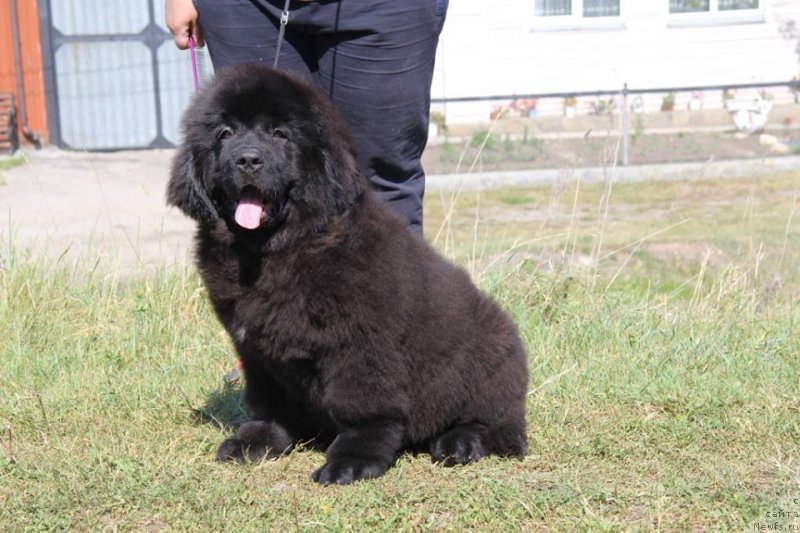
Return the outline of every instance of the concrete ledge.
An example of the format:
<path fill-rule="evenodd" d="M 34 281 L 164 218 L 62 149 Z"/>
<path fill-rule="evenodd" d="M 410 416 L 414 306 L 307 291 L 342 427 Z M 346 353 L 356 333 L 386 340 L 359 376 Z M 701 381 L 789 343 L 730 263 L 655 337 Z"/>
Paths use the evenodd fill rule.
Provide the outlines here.
<path fill-rule="evenodd" d="M 429 191 L 450 190 L 480 190 L 510 187 L 520 187 L 546 185 L 558 182 L 579 180 L 584 183 L 602 183 L 609 179 L 615 182 L 631 182 L 644 181 L 714 179 L 721 178 L 738 179 L 782 173 L 800 172 L 800 156 L 753 159 L 661 164 L 620 167 L 571 168 L 521 171 L 499 171 L 468 174 L 428 175 L 425 189 Z"/>

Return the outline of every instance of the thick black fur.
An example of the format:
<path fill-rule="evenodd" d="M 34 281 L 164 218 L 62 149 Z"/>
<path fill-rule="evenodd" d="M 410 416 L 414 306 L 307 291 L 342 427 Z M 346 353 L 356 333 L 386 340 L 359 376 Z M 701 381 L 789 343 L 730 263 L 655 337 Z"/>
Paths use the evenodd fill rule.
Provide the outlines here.
<path fill-rule="evenodd" d="M 476 289 L 465 272 L 445 261 L 369 190 L 344 122 L 324 95 L 298 79 L 260 66 L 249 65 L 226 70 L 196 98 L 183 119 L 185 141 L 174 158 L 167 201 L 197 221 L 196 252 L 198 266 L 220 321 L 231 335 L 244 366 L 246 399 L 255 417 L 219 446 L 218 460 L 254 460 L 281 455 L 298 443 L 310 440 L 326 448 L 326 463 L 312 475 L 321 484 L 342 483 L 383 475 L 404 449 L 429 449 L 433 460 L 446 466 L 473 462 L 488 454 L 522 458 L 526 449 L 524 404 L 528 380 L 526 357 L 514 324 L 498 306 Z M 245 186 L 258 191 L 268 205 L 261 227 L 250 231 L 237 225 L 232 216 Z"/>

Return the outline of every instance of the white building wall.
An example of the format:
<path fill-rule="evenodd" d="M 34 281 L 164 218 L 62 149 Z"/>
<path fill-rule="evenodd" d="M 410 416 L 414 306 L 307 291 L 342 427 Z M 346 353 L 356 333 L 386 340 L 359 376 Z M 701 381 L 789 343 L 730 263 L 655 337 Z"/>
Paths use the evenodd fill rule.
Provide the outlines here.
<path fill-rule="evenodd" d="M 798 74 L 800 67 L 795 49 L 797 43 L 784 38 L 778 29 L 783 21 L 794 18 L 800 26 L 800 0 L 760 0 L 763 6 L 758 18 L 727 24 L 718 17 L 699 15 L 677 17 L 668 13 L 669 0 L 622 0 L 620 20 L 612 28 L 543 28 L 534 16 L 534 0 L 502 0 L 495 2 L 480 0 L 451 0 L 447 19 L 441 39 L 432 96 L 443 98 L 619 89 L 626 81 L 630 88 L 647 88 L 785 81 Z M 489 120 L 490 103 L 447 104 L 446 115 L 449 123 L 484 121 Z M 680 26 L 682 20 L 692 26 Z"/>

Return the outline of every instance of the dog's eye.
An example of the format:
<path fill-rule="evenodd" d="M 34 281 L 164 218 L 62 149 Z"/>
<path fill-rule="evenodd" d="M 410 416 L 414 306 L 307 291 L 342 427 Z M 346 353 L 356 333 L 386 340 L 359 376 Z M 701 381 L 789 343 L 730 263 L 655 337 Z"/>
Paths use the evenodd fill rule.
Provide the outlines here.
<path fill-rule="evenodd" d="M 219 132 L 218 137 L 221 140 L 227 139 L 233 135 L 233 132 L 231 128 L 225 127 Z"/>
<path fill-rule="evenodd" d="M 272 133 L 273 137 L 285 140 L 288 140 L 288 137 L 284 131 L 280 129 L 276 128 L 277 129 L 274 129 Z"/>

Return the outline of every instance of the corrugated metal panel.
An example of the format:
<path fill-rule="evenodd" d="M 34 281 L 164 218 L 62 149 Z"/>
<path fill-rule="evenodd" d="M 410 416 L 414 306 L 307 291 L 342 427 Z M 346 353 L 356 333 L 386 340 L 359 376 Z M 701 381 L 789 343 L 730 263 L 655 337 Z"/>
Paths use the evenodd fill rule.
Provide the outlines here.
<path fill-rule="evenodd" d="M 56 73 L 62 140 L 74 149 L 110 149 L 124 147 L 143 147 L 151 145 L 157 138 L 157 123 L 152 63 L 150 51 L 143 43 L 132 41 L 109 41 L 105 42 L 76 42 L 63 44 L 55 54 Z"/>
<path fill-rule="evenodd" d="M 192 80 L 189 53 L 177 50 L 164 23 L 164 0 L 51 0 L 52 35 L 54 66 L 54 79 L 57 89 L 56 101 L 60 130 L 60 144 L 77 149 L 99 150 L 172 146 L 179 141 L 178 125 L 180 116 L 192 96 Z"/>
<path fill-rule="evenodd" d="M 138 33 L 146 27 L 150 20 L 147 0 L 50 0 L 51 14 L 54 27 L 64 35 L 72 36 L 81 35 L 96 35 L 129 34 Z"/>

